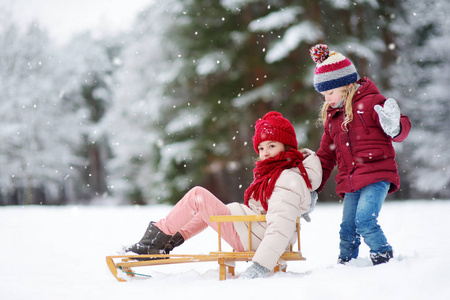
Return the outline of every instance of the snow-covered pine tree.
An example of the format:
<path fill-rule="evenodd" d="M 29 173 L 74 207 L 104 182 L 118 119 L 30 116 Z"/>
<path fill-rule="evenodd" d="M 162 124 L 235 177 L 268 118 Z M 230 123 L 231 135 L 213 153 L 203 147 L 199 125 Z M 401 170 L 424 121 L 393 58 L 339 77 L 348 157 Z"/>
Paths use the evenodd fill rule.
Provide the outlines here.
<path fill-rule="evenodd" d="M 75 183 L 74 192 L 78 201 L 87 200 L 108 195 L 106 163 L 109 157 L 109 131 L 108 124 L 104 124 L 105 113 L 111 106 L 114 82 L 114 74 L 116 67 L 114 60 L 118 47 L 113 40 L 104 39 L 100 40 L 93 39 L 89 33 L 84 33 L 75 37 L 60 50 L 61 61 L 60 66 L 61 71 L 60 75 L 62 79 L 56 87 L 61 91 L 61 102 L 68 109 L 67 113 L 73 114 L 77 119 L 76 127 L 70 129 L 81 140 L 73 150 L 81 160 L 72 165 L 76 173 L 73 179 Z"/>
<path fill-rule="evenodd" d="M 134 204 L 156 203 L 171 199 L 170 187 L 173 179 L 167 179 L 166 174 L 171 165 L 172 159 L 178 159 L 179 149 L 166 144 L 164 111 L 173 106 L 172 93 L 166 89 L 177 75 L 181 64 L 174 53 L 178 53 L 176 46 L 169 41 L 168 28 L 175 22 L 174 15 L 181 13 L 179 1 L 169 0 L 151 4 L 138 15 L 130 32 L 116 38 L 122 41 L 123 48 L 116 60 L 120 67 L 116 73 L 117 84 L 114 90 L 114 98 L 113 103 L 103 123 L 109 129 L 113 156 L 108 165 L 110 186 L 114 195 Z"/>
<path fill-rule="evenodd" d="M 10 21 L 0 31 L 0 95 L 0 138 L 2 142 L 0 146 L 0 163 L 2 167 L 0 174 L 0 186 L 1 190 L 0 203 L 5 204 L 60 204 L 65 202 L 68 197 L 74 171 L 71 167 L 78 161 L 73 149 L 79 142 L 79 136 L 70 131 L 77 125 L 76 120 L 61 100 L 60 91 L 57 87 L 61 82 L 60 61 L 54 46 L 49 40 L 45 31 L 41 30 L 37 24 L 32 23 L 24 33 Z"/>
<path fill-rule="evenodd" d="M 395 23 L 398 37 L 395 45 L 397 49 L 398 58 L 392 70 L 391 85 L 401 102 L 401 109 L 406 111 L 410 118 L 413 126 L 409 137 L 402 145 L 403 152 L 409 154 L 399 161 L 403 171 L 402 177 L 410 179 L 410 184 L 403 188 L 410 189 L 408 197 L 437 197 L 446 198 L 450 197 L 450 153 L 448 149 L 448 138 L 450 134 L 450 120 L 448 116 L 450 112 L 447 95 L 447 87 L 450 80 L 450 58 L 445 47 L 450 44 L 450 23 L 448 17 L 450 10 L 450 3 L 446 1 L 417 1 L 407 0 L 404 4 L 407 20 Z"/>

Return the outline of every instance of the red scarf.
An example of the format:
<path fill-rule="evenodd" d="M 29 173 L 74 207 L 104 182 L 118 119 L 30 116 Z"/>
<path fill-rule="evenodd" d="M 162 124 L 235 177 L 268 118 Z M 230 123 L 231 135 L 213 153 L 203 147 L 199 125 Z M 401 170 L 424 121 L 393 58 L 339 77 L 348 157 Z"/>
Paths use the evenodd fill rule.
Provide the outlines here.
<path fill-rule="evenodd" d="M 304 167 L 302 162 L 304 158 L 303 154 L 297 150 L 293 149 L 281 152 L 275 157 L 256 162 L 256 166 L 253 171 L 254 175 L 254 179 L 252 183 L 246 191 L 244 195 L 245 203 L 248 207 L 248 202 L 252 195 L 255 200 L 260 201 L 263 207 L 267 212 L 268 206 L 267 200 L 270 199 L 276 183 L 280 175 L 285 169 L 289 169 L 294 167 L 298 167 L 303 178 L 308 188 L 312 188 L 310 181 L 307 175 L 306 169 Z"/>

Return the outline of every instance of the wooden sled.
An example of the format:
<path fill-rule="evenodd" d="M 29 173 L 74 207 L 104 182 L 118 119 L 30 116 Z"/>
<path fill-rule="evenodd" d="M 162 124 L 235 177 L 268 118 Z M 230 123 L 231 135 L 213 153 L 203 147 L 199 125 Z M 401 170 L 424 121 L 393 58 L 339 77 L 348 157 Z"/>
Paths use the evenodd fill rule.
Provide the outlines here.
<path fill-rule="evenodd" d="M 134 255 L 122 255 L 106 256 L 106 262 L 111 272 L 116 279 L 121 282 L 127 281 L 124 277 L 136 275 L 131 268 L 158 265 L 165 265 L 182 263 L 211 262 L 216 261 L 219 265 L 219 280 L 225 280 L 228 272 L 231 276 L 235 276 L 235 265 L 236 261 L 251 261 L 255 253 L 251 251 L 245 252 L 232 252 L 222 251 L 221 246 L 221 223 L 226 222 L 248 222 L 248 228 L 249 240 L 248 249 L 251 249 L 251 222 L 266 222 L 265 215 L 249 215 L 245 216 L 211 216 L 209 221 L 218 223 L 218 251 L 207 254 L 172 254 Z M 300 232 L 300 217 L 297 220 L 297 247 L 298 251 L 293 251 L 293 245 L 290 246 L 290 250 L 283 253 L 274 268 L 274 272 L 282 271 L 285 272 L 287 267 L 287 261 L 292 261 L 307 260 L 301 255 Z M 147 258 L 153 260 L 141 260 Z M 120 276 L 125 274 L 127 276 Z"/>

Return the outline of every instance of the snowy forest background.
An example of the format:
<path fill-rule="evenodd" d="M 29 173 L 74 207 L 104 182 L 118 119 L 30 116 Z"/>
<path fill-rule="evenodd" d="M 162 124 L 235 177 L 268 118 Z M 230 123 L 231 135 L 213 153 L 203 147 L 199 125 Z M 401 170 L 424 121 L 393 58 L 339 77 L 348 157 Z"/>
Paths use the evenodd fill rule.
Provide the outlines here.
<path fill-rule="evenodd" d="M 48 205 L 106 203 L 138 204 L 175 203 L 190 188 L 196 185 L 204 186 L 225 202 L 241 201 L 245 190 L 251 181 L 255 155 L 251 142 L 254 121 L 270 110 L 278 110 L 294 123 L 301 146 L 317 150 L 322 132 L 321 126 L 316 124 L 322 100 L 312 86 L 314 67 L 308 51 L 313 44 L 324 43 L 349 57 L 356 65 L 360 76 L 370 76 L 385 96 L 397 98 L 403 114 L 410 116 L 413 128 L 405 143 L 395 144 L 402 183 L 401 190 L 390 199 L 449 198 L 450 126 L 447 90 L 450 79 L 450 61 L 448 53 L 450 42 L 450 2 L 446 0 L 403 1 L 349 0 L 298 1 L 284 0 L 164 0 L 151 4 L 136 17 L 132 30 L 93 38 L 89 31 L 62 45 L 55 43 L 38 23 L 30 23 L 27 30 L 22 30 L 6 12 L 0 12 L 0 205 L 43 204 Z M 334 181 L 330 179 L 319 201 L 335 200 Z"/>

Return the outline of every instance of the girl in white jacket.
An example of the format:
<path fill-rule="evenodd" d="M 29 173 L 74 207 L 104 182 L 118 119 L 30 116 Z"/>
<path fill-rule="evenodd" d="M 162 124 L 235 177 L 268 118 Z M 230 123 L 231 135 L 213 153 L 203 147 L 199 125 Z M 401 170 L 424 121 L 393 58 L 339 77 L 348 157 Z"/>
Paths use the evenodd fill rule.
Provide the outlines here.
<path fill-rule="evenodd" d="M 293 125 L 278 112 L 269 112 L 263 118 L 256 121 L 253 142 L 254 148 L 259 157 L 254 170 L 254 180 L 250 186 L 245 192 L 245 204 L 233 203 L 226 205 L 206 189 L 199 187 L 194 187 L 177 203 L 165 219 L 150 223 L 142 239 L 137 243 L 124 249 L 139 254 L 167 254 L 175 247 L 199 233 L 209 226 L 217 231 L 217 224 L 209 221 L 209 217 L 213 215 L 255 215 L 266 214 L 266 222 L 256 222 L 252 224 L 252 251 L 256 252 L 253 258 L 253 264 L 244 272 L 243 277 L 250 278 L 267 276 L 275 266 L 279 258 L 295 239 L 296 219 L 309 211 L 311 202 L 311 192 L 318 188 L 321 182 L 322 170 L 319 160 L 315 153 L 308 149 L 303 149 L 302 153 L 297 150 L 298 145 Z M 236 222 L 234 223 L 223 223 L 221 229 L 223 239 L 237 251 L 245 251 L 248 244 L 248 231 L 246 222 Z"/>

